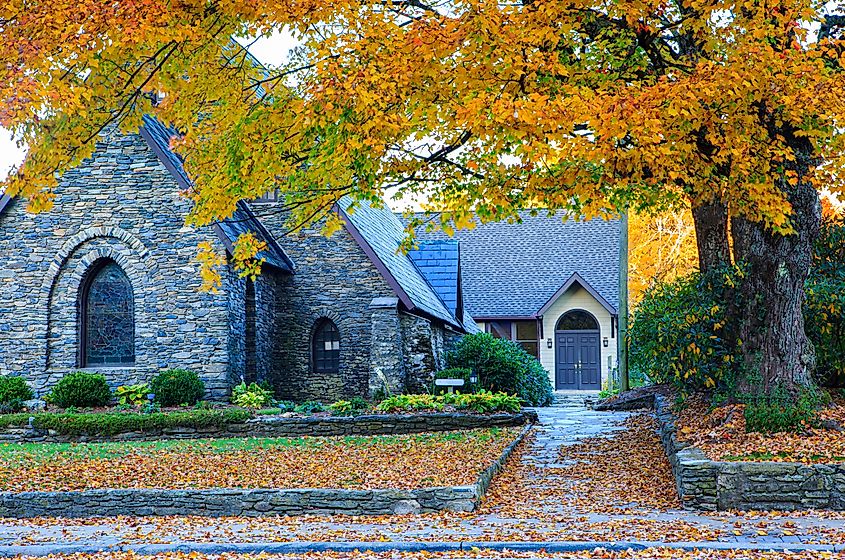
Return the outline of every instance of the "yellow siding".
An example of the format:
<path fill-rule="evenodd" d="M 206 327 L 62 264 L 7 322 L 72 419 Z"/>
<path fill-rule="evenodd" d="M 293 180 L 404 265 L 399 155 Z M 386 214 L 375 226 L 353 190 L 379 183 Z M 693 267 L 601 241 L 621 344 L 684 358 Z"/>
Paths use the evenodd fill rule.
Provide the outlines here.
<path fill-rule="evenodd" d="M 560 317 L 568 311 L 575 309 L 582 309 L 592 314 L 599 323 L 602 342 L 601 349 L 601 365 L 602 385 L 606 383 L 611 370 L 616 367 L 617 353 L 617 339 L 611 336 L 611 315 L 590 293 L 576 284 L 559 297 L 550 307 L 543 317 L 543 338 L 541 342 L 540 359 L 542 365 L 548 371 L 553 387 L 555 382 L 555 347 L 548 348 L 547 339 L 555 340 L 555 326 Z M 603 343 L 604 338 L 609 342 L 606 348 Z"/>

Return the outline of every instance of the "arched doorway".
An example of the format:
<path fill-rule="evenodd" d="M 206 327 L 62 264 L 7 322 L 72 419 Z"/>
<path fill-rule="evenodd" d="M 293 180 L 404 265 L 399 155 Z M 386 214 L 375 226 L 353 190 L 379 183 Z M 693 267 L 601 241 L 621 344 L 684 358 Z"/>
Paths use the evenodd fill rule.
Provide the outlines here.
<path fill-rule="evenodd" d="M 599 390 L 601 386 L 600 331 L 598 322 L 592 314 L 583 310 L 570 310 L 559 318 L 555 330 L 556 354 L 555 367 L 555 390 Z"/>

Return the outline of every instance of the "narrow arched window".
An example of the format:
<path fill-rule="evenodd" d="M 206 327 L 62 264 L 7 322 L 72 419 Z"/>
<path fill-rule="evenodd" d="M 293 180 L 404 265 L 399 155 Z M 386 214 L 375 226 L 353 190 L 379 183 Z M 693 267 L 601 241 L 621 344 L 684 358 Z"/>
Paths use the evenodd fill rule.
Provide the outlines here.
<path fill-rule="evenodd" d="M 81 365 L 85 367 L 90 366 L 117 366 L 135 364 L 134 335 L 134 311 L 132 286 L 123 270 L 114 261 L 104 260 L 94 265 L 90 272 L 81 294 L 80 308 L 82 313 L 81 328 Z"/>
<path fill-rule="evenodd" d="M 596 330 L 600 330 L 598 323 L 593 315 L 583 310 L 572 310 L 563 315 L 559 320 L 556 327 L 556 331 Z"/>
<path fill-rule="evenodd" d="M 317 324 L 313 336 L 312 351 L 313 357 L 314 371 L 320 373 L 337 373 L 339 370 L 340 356 L 340 337 L 338 329 L 332 321 L 328 319 L 321 319 Z"/>

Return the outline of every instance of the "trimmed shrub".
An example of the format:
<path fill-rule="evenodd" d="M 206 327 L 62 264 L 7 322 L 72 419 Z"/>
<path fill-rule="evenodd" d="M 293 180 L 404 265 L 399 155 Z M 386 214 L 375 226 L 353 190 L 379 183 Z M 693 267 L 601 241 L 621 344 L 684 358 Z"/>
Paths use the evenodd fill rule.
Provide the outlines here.
<path fill-rule="evenodd" d="M 479 385 L 486 390 L 517 395 L 530 406 L 544 406 L 552 403 L 553 393 L 549 375 L 538 361 L 515 342 L 497 338 L 487 333 L 479 333 L 464 336 L 447 356 L 447 365 L 451 368 L 461 368 L 473 370 L 479 376 Z"/>
<path fill-rule="evenodd" d="M 729 379 L 736 366 L 736 346 L 731 340 L 729 324 L 730 310 L 735 304 L 736 290 L 732 289 L 741 277 L 741 270 L 731 268 L 712 272 L 705 275 L 696 273 L 665 284 L 660 284 L 647 291 L 635 312 L 630 332 L 630 369 L 645 373 L 653 381 L 659 383 L 671 383 L 687 392 L 703 389 L 710 389 Z"/>
<path fill-rule="evenodd" d="M 109 436 L 132 431 L 144 431 L 182 427 L 191 428 L 223 427 L 228 424 L 242 423 L 252 417 L 248 411 L 239 409 L 227 409 L 225 410 L 195 410 L 187 411 L 146 413 L 60 413 L 14 414 L 0 417 L 0 427 L 26 426 L 30 417 L 33 417 L 33 425 L 36 429 L 53 430 L 62 435 L 95 435 Z"/>
<path fill-rule="evenodd" d="M 822 224 L 820 235 L 815 244 L 812 265 L 805 291 L 806 295 L 803 312 L 805 321 L 805 331 L 815 347 L 816 355 L 815 379 L 820 385 L 828 387 L 845 387 L 845 218 L 827 218 Z"/>
<path fill-rule="evenodd" d="M 174 406 L 185 405 L 192 406 L 202 399 L 205 388 L 203 382 L 195 372 L 182 369 L 170 369 L 159 374 L 150 381 L 150 388 L 155 397 L 155 401 L 164 406 Z"/>
<path fill-rule="evenodd" d="M 5 405 L 11 413 L 21 409 L 24 401 L 32 399 L 34 395 L 31 389 L 23 378 L 19 376 L 0 376 L 0 406 Z"/>
<path fill-rule="evenodd" d="M 67 408 L 71 407 L 80 408 L 105 406 L 111 401 L 112 393 L 103 374 L 98 374 L 78 371 L 65 375 L 53 388 L 48 397 L 49 402 L 61 408 Z"/>

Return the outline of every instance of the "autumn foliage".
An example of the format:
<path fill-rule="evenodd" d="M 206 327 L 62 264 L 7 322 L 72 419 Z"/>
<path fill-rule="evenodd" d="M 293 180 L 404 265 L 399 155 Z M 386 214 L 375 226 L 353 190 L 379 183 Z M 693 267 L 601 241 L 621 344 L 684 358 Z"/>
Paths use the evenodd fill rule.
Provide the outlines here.
<path fill-rule="evenodd" d="M 765 2 L 753 0 L 531 1 L 456 0 L 439 3 L 342 1 L 136 0 L 108 3 L 9 0 L 0 9 L 0 124 L 11 128 L 30 148 L 24 164 L 4 182 L 7 193 L 28 198 L 33 211 L 51 207 L 57 176 L 92 153 L 97 135 L 112 126 L 137 129 L 143 114 L 151 113 L 182 132 L 173 142 L 192 179 L 190 225 L 204 225 L 232 214 L 236 202 L 279 189 L 293 227 L 324 218 L 327 232 L 339 227 L 330 207 L 343 195 L 379 205 L 386 191 L 404 197 L 423 196 L 441 210 L 443 227 L 466 226 L 475 212 L 483 221 L 515 216 L 518 209 L 537 205 L 592 216 L 611 216 L 625 209 L 658 212 L 681 201 L 693 209 L 702 263 L 747 262 L 749 271 L 740 290 L 763 294 L 760 304 L 750 301 L 740 314 L 743 362 L 760 370 L 762 391 L 779 384 L 810 385 L 812 348 L 803 333 L 801 302 L 811 246 L 819 227 L 818 186 L 841 192 L 845 69 L 841 31 L 845 18 L 829 11 L 829 3 L 804 0 Z M 286 28 L 303 44 L 285 64 L 263 68 L 230 38 L 259 37 Z M 247 263 L 257 250 L 242 239 L 238 255 Z M 787 273 L 777 285 L 768 280 L 779 261 Z"/>

